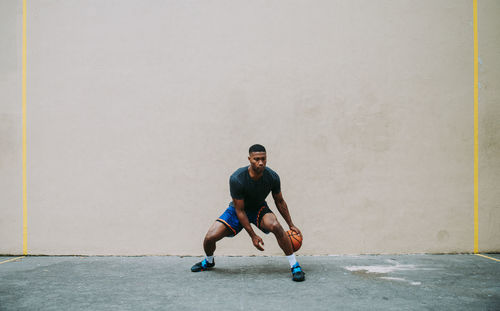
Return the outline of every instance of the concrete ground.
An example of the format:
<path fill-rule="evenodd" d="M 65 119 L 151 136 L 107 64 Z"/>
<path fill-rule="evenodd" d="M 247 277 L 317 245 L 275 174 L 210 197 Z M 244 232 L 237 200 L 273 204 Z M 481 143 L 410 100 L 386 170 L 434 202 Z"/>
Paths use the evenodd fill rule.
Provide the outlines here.
<path fill-rule="evenodd" d="M 190 266 L 201 259 L 197 257 L 27 257 L 5 263 L 10 257 L 0 257 L 0 310 L 265 310 L 500 310 L 500 262 L 475 255 L 367 255 L 363 256 L 298 256 L 299 260 L 306 273 L 306 281 L 301 283 L 291 282 L 287 259 L 283 257 L 216 257 L 216 270 L 196 273 L 190 272 Z M 487 255 L 500 260 L 500 254 Z"/>

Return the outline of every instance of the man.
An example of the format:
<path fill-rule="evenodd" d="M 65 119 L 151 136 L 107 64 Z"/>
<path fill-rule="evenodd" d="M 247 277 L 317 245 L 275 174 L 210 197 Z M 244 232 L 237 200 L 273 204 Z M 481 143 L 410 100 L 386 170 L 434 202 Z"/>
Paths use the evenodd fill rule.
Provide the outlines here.
<path fill-rule="evenodd" d="M 263 240 L 255 233 L 250 224 L 252 223 L 265 233 L 273 232 L 280 247 L 284 252 L 289 261 L 294 281 L 304 281 L 305 275 L 296 259 L 290 240 L 274 214 L 269 208 L 265 199 L 271 191 L 277 208 L 287 223 L 290 229 L 301 235 L 300 231 L 293 223 L 287 205 L 283 198 L 280 187 L 280 180 L 278 174 L 266 166 L 266 151 L 263 145 L 256 144 L 249 148 L 249 166 L 240 168 L 233 173 L 230 178 L 230 190 L 232 201 L 224 213 L 210 227 L 205 237 L 203 245 L 206 256 L 204 260 L 193 265 L 191 269 L 194 272 L 209 270 L 215 266 L 214 257 L 214 252 L 216 248 L 216 242 L 225 237 L 232 237 L 236 235 L 244 228 L 250 236 L 253 244 L 258 250 L 263 251 Z"/>

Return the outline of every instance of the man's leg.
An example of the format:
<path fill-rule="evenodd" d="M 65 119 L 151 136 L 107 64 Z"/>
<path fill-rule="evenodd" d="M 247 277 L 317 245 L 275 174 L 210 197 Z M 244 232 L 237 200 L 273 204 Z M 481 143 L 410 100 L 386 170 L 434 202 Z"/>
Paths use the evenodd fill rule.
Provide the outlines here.
<path fill-rule="evenodd" d="M 286 256 L 293 255 L 293 250 L 291 242 L 287 236 L 286 233 L 278 221 L 276 217 L 273 213 L 266 213 L 263 217 L 260 223 L 260 227 L 267 231 L 272 232 L 275 236 L 281 249 L 283 250 Z"/>
<path fill-rule="evenodd" d="M 216 220 L 211 226 L 205 236 L 203 244 L 204 250 L 206 254 L 206 258 L 192 266 L 191 271 L 196 272 L 207 270 L 215 266 L 213 255 L 216 248 L 216 242 L 227 236 L 233 235 L 233 232 L 222 223 Z"/>
<path fill-rule="evenodd" d="M 213 256 L 214 252 L 216 248 L 216 242 L 227 236 L 231 235 L 232 233 L 224 224 L 216 220 L 211 226 L 206 234 L 203 244 L 204 250 L 207 256 Z"/>
<path fill-rule="evenodd" d="M 271 232 L 275 235 L 277 240 L 280 247 L 284 252 L 290 264 L 292 273 L 292 279 L 299 282 L 305 280 L 305 274 L 300 266 L 296 260 L 292 245 L 284 230 L 273 213 L 266 213 L 262 218 L 260 223 L 260 227 L 265 230 Z"/>

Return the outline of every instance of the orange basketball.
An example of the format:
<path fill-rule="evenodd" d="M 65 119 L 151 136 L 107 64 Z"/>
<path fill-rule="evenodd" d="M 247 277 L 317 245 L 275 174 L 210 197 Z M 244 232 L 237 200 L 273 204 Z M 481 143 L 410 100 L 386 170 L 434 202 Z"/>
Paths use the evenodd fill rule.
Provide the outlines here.
<path fill-rule="evenodd" d="M 299 250 L 302 244 L 302 236 L 294 231 L 292 230 L 288 230 L 286 233 L 289 238 L 291 242 L 292 246 L 294 252 Z"/>

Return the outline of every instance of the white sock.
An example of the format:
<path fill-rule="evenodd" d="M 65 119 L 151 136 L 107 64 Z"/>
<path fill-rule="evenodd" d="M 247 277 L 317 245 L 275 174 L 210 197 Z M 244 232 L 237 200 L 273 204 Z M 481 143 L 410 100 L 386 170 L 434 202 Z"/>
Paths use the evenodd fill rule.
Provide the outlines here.
<path fill-rule="evenodd" d="M 214 259 L 214 256 L 206 256 L 206 261 L 207 259 L 208 263 L 212 264 Z"/>
<path fill-rule="evenodd" d="M 292 267 L 297 263 L 296 258 L 294 253 L 290 254 L 292 255 L 286 256 L 290 264 L 290 267 Z"/>

